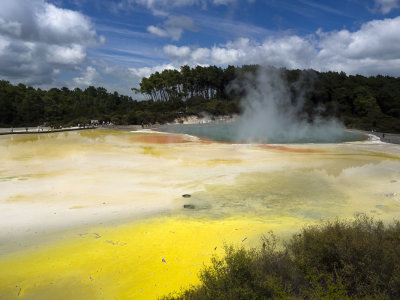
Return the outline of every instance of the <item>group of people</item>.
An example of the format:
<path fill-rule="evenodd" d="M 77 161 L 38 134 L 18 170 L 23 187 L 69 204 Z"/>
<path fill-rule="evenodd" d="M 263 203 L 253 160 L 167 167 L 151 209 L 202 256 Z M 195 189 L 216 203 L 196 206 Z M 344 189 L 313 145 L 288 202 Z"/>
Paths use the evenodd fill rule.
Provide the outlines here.
<path fill-rule="evenodd" d="M 53 131 L 56 129 L 60 129 L 64 128 L 60 125 L 59 127 L 55 128 L 54 125 L 41 125 L 37 126 L 36 130 L 33 128 L 25 127 L 25 131 L 26 133 L 31 132 L 40 132 L 49 131 L 47 132 Z M 78 123 L 77 126 L 79 128 L 84 128 L 88 127 L 89 128 L 101 126 L 103 127 L 108 126 L 114 126 L 114 124 L 110 121 L 107 122 L 103 121 L 102 122 L 98 122 L 90 124 L 82 124 Z M 11 128 L 10 129 L 10 133 L 15 133 L 14 127 L 13 127 Z M 19 132 L 23 131 L 23 129 L 18 129 L 18 133 Z M 142 124 L 142 127 L 144 127 L 144 124 Z M 147 127 L 150 124 L 146 124 Z"/>
<path fill-rule="evenodd" d="M 37 132 L 42 132 L 44 131 L 44 127 L 47 127 L 47 131 L 52 131 L 54 130 L 54 126 L 53 125 L 49 126 L 45 126 L 42 125 L 38 126 L 37 127 Z M 14 129 L 13 126 L 10 130 L 10 133 L 14 133 Z M 25 127 L 25 132 L 29 132 L 29 127 Z M 60 128 L 62 128 L 61 125 Z"/>
<path fill-rule="evenodd" d="M 152 123 L 146 123 L 142 122 L 141 124 L 142 128 L 151 128 L 152 127 Z"/>

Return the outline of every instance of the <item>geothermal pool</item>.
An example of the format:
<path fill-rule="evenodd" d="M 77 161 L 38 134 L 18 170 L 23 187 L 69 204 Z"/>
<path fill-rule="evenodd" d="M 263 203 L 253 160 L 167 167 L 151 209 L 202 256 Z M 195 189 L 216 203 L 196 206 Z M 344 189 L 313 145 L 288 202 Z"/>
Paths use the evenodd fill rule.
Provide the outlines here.
<path fill-rule="evenodd" d="M 282 144 L 297 143 L 339 143 L 353 141 L 365 140 L 367 136 L 359 133 L 346 130 L 337 124 L 331 124 L 335 126 L 327 126 L 327 123 L 322 126 L 312 126 L 306 127 L 300 123 L 296 129 L 283 127 L 278 130 L 274 130 L 274 128 L 269 128 L 267 124 L 249 124 L 248 120 L 239 119 L 235 121 L 223 121 L 195 124 L 176 124 L 161 126 L 159 130 L 166 132 L 199 136 L 216 141 L 234 143 L 277 143 Z"/>
<path fill-rule="evenodd" d="M 213 254 L 222 255 L 224 243 L 250 247 L 258 245 L 262 234 L 272 230 L 279 236 L 286 237 L 306 225 L 318 223 L 321 219 L 336 218 L 350 218 L 358 214 L 366 214 L 389 222 L 400 215 L 400 146 L 370 140 L 324 144 L 243 144 L 212 141 L 185 134 L 98 129 L 94 130 L 36 135 L 0 136 L 0 299 L 153 299 L 198 282 L 197 273 Z M 190 194 L 191 198 L 183 198 L 182 194 Z M 195 209 L 184 209 L 184 204 Z"/>

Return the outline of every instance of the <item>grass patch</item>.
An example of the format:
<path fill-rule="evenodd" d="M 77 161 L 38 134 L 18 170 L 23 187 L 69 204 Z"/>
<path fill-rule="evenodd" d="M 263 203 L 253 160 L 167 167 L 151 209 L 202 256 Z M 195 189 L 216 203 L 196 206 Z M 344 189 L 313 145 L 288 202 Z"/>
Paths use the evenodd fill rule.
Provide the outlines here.
<path fill-rule="evenodd" d="M 400 221 L 395 221 L 390 226 L 366 216 L 361 216 L 351 220 L 342 220 L 328 221 L 316 226 L 304 227 L 301 232 L 292 236 L 290 240 L 282 243 L 271 233 L 264 237 L 259 248 L 249 249 L 226 246 L 224 258 L 214 256 L 210 265 L 204 267 L 200 274 L 201 285 L 170 294 L 162 299 L 266 299 L 270 298 L 287 299 L 400 299 Z"/>

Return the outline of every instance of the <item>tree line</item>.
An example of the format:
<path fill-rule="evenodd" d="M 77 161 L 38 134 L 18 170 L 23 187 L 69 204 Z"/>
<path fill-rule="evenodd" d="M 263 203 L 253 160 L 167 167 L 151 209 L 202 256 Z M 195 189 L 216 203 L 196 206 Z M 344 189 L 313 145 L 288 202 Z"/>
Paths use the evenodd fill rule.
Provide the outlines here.
<path fill-rule="evenodd" d="M 182 66 L 179 70 L 166 70 L 154 73 L 147 77 L 142 78 L 138 88 L 132 88 L 135 92 L 144 95 L 145 100 L 136 100 L 131 97 L 109 92 L 104 88 L 91 86 L 85 89 L 53 88 L 49 90 L 36 89 L 22 84 L 14 85 L 6 81 L 0 81 L 0 127 L 37 126 L 42 124 L 63 125 L 83 124 L 92 119 L 120 124 L 162 123 L 172 121 L 176 118 L 200 114 L 204 112 L 215 115 L 239 114 L 242 109 L 241 101 L 248 91 L 239 85 L 251 74 L 256 74 L 261 68 L 257 65 L 247 65 L 239 67 L 229 66 L 225 68 L 215 66 L 197 67 Z M 342 72 L 319 72 L 312 70 L 296 70 L 278 69 L 290 92 L 291 101 L 295 104 L 298 99 L 302 99 L 302 114 L 311 122 L 316 117 L 335 117 L 342 121 L 347 127 L 388 132 L 400 132 L 400 78 L 379 75 L 370 77 L 358 75 L 347 75 Z M 239 83 L 235 88 L 231 88 L 233 82 Z"/>
<path fill-rule="evenodd" d="M 400 132 L 400 78 L 379 75 L 368 77 L 357 75 L 348 76 L 343 72 L 318 72 L 314 70 L 288 70 L 284 68 L 278 69 L 272 67 L 268 69 L 274 72 L 279 71 L 290 91 L 291 100 L 294 105 L 301 98 L 303 108 L 301 113 L 308 117 L 310 123 L 317 116 L 322 117 L 334 117 L 342 121 L 347 126 L 367 130 L 375 130 L 391 132 Z M 248 87 L 241 86 L 242 82 L 246 81 L 250 74 L 256 75 L 260 71 L 261 67 L 257 65 L 245 65 L 240 67 L 229 66 L 225 69 L 215 66 L 190 68 L 189 66 L 182 66 L 180 70 L 166 70 L 154 73 L 140 82 L 140 88 L 134 90 L 145 95 L 151 100 L 164 102 L 189 101 L 195 97 L 199 101 L 206 101 L 212 99 L 218 99 L 235 102 L 239 104 L 238 110 L 240 110 L 240 101 L 246 94 Z M 236 82 L 235 88 L 231 88 L 232 82 Z"/>
<path fill-rule="evenodd" d="M 46 125 L 65 126 L 80 124 L 86 124 L 92 120 L 96 120 L 121 124 L 161 123 L 170 122 L 179 117 L 199 114 L 205 112 L 212 115 L 235 114 L 239 113 L 239 105 L 233 101 L 229 101 L 218 99 L 204 99 L 200 97 L 193 97 L 185 101 L 181 100 L 177 101 L 135 100 L 128 96 L 121 95 L 116 92 L 110 93 L 104 88 L 90 86 L 84 90 L 77 88 L 72 90 L 65 87 L 60 89 L 54 88 L 47 91 L 26 86 L 22 84 L 14 85 L 6 81 L 0 80 L 0 127 L 18 127 Z"/>
<path fill-rule="evenodd" d="M 142 78 L 139 89 L 133 87 L 133 90 L 147 96 L 149 99 L 157 101 L 167 101 L 186 100 L 195 97 L 200 97 L 206 99 L 211 99 L 216 98 L 225 99 L 229 98 L 225 88 L 235 77 L 235 67 L 231 66 L 225 69 L 215 66 L 204 67 L 198 66 L 191 68 L 186 65 L 180 68 L 180 71 L 167 69 L 161 72 L 156 72 L 147 77 Z"/>

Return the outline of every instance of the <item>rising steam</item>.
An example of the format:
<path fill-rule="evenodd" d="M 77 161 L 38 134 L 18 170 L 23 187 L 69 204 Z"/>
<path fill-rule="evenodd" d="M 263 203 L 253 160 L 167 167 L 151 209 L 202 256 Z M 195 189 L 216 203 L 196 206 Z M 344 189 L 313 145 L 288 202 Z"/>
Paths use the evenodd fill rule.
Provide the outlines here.
<path fill-rule="evenodd" d="M 236 123 L 237 135 L 237 140 L 247 142 L 291 143 L 306 142 L 332 142 L 342 140 L 346 140 L 345 136 L 344 125 L 333 119 L 324 119 L 318 113 L 311 119 L 303 113 L 304 101 L 304 96 L 307 90 L 300 87 L 305 79 L 302 78 L 291 86 L 283 79 L 283 71 L 272 68 L 260 68 L 256 74 L 250 73 L 246 74 L 245 79 L 233 81 L 228 89 L 235 92 L 245 93 L 241 100 L 243 107 L 243 114 Z M 296 95 L 294 100 L 291 88 L 296 88 Z"/>

